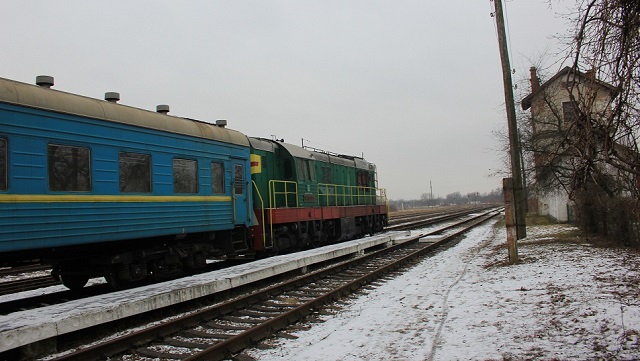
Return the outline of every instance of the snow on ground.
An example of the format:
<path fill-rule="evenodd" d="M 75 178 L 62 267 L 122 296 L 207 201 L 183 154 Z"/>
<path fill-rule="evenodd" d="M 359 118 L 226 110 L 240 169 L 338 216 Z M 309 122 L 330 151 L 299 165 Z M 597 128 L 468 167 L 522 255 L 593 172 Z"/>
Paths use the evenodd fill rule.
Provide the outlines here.
<path fill-rule="evenodd" d="M 455 246 L 443 250 L 401 274 L 380 283 L 376 288 L 363 291 L 360 296 L 343 301 L 343 308 L 330 315 L 319 316 L 322 322 L 310 324 L 307 330 L 287 330 L 298 339 L 280 338 L 266 341 L 273 347 L 248 350 L 246 354 L 260 360 L 480 360 L 580 359 L 632 360 L 640 359 L 640 303 L 639 298 L 640 254 L 634 250 L 598 247 L 587 242 L 574 227 L 560 225 L 528 226 L 528 238 L 519 241 L 520 264 L 507 266 L 506 237 L 503 224 L 485 226 L 472 232 Z"/>

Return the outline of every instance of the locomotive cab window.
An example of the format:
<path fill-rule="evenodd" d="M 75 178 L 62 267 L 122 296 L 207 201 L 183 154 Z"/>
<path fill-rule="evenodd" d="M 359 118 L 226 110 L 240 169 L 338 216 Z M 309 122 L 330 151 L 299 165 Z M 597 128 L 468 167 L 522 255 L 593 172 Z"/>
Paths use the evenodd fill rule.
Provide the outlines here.
<path fill-rule="evenodd" d="M 290 159 L 286 159 L 284 163 L 284 178 L 287 180 L 292 180 L 293 178 L 293 171 L 291 161 Z"/>
<path fill-rule="evenodd" d="M 197 193 L 198 186 L 197 181 L 197 161 L 177 158 L 173 160 L 173 163 L 174 193 Z"/>
<path fill-rule="evenodd" d="M 48 180 L 49 190 L 54 191 L 91 191 L 90 149 L 83 147 L 67 146 L 50 144 L 48 147 Z"/>
<path fill-rule="evenodd" d="M 369 173 L 366 171 L 359 170 L 357 174 L 357 184 L 358 186 L 367 187 L 370 185 L 370 180 Z"/>
<path fill-rule="evenodd" d="M 212 189 L 213 194 L 225 194 L 224 179 L 224 166 L 222 162 L 212 162 L 211 165 Z"/>
<path fill-rule="evenodd" d="M 310 161 L 296 158 L 296 163 L 298 175 L 299 180 L 308 180 L 315 181 L 315 169 L 311 163 Z"/>
<path fill-rule="evenodd" d="M 244 192 L 244 169 L 243 165 L 239 164 L 235 164 L 234 167 L 234 194 L 243 194 Z"/>
<path fill-rule="evenodd" d="M 144 154 L 125 152 L 119 152 L 119 182 L 120 192 L 127 193 L 147 193 L 151 192 L 151 158 L 149 154 Z"/>
<path fill-rule="evenodd" d="M 7 172 L 7 142 L 5 138 L 0 138 L 0 190 L 4 191 L 7 190 L 7 183 L 8 185 L 7 177 L 8 179 Z"/>

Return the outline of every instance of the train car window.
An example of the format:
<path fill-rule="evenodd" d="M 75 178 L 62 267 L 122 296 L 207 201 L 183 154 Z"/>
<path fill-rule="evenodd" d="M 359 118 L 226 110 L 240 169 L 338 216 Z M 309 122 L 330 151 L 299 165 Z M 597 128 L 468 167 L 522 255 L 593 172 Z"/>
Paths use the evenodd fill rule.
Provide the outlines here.
<path fill-rule="evenodd" d="M 174 191 L 174 193 L 197 193 L 198 186 L 197 181 L 197 161 L 177 158 L 173 160 Z"/>
<path fill-rule="evenodd" d="M 50 191 L 91 191 L 90 149 L 83 147 L 67 146 L 50 144 L 48 147 L 48 182 Z"/>
<path fill-rule="evenodd" d="M 212 190 L 213 194 L 221 194 L 225 193 L 224 180 L 224 166 L 222 162 L 211 162 Z"/>
<path fill-rule="evenodd" d="M 243 194 L 244 192 L 244 172 L 243 165 L 239 164 L 235 164 L 234 167 L 234 194 Z"/>
<path fill-rule="evenodd" d="M 4 191 L 7 190 L 7 183 L 8 185 L 7 177 L 8 179 L 7 170 L 7 143 L 6 139 L 0 138 L 0 190 Z"/>
<path fill-rule="evenodd" d="M 147 154 L 143 154 L 126 152 L 119 152 L 119 182 L 120 192 L 127 193 L 147 193 L 151 192 L 151 156 Z"/>

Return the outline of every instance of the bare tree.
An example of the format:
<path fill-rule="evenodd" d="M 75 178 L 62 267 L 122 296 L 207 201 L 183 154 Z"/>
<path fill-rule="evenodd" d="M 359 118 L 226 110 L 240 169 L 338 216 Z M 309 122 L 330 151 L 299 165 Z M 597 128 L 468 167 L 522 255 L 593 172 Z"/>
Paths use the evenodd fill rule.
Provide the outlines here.
<path fill-rule="evenodd" d="M 531 79 L 532 93 L 523 99 L 523 109 L 531 108 L 531 116 L 520 115 L 525 162 L 534 175 L 529 181 L 539 193 L 563 189 L 575 203 L 579 224 L 587 230 L 621 237 L 624 243 L 640 244 L 640 152 L 638 146 L 640 131 L 640 3 L 636 0 L 578 0 L 578 10 L 571 20 L 575 25 L 575 31 L 566 38 L 570 51 L 566 58 L 572 65 L 547 79 L 542 88 L 533 67 Z"/>
<path fill-rule="evenodd" d="M 574 198 L 580 210 L 582 226 L 588 230 L 615 236 L 626 244 L 640 244 L 639 228 L 640 220 L 640 156 L 638 146 L 640 128 L 640 2 L 633 0 L 583 0 L 580 4 L 580 10 L 575 20 L 576 30 L 572 57 L 574 70 L 584 66 L 595 70 L 597 78 L 603 79 L 616 88 L 617 92 L 606 111 L 594 112 L 590 109 L 588 99 L 578 102 L 574 143 L 578 152 L 580 166 L 575 178 L 582 181 L 575 184 L 576 193 Z"/>
<path fill-rule="evenodd" d="M 612 101 L 609 112 L 592 114 L 588 101 L 580 101 L 578 121 L 576 126 L 582 148 L 597 145 L 602 149 L 600 160 L 627 174 L 640 175 L 640 160 L 638 156 L 638 140 L 640 123 L 640 2 L 628 0 L 584 0 L 580 5 L 580 10 L 576 19 L 576 31 L 572 57 L 574 70 L 581 67 L 595 70 L 597 79 L 602 79 L 616 87 L 618 94 Z M 638 196 L 638 189 L 635 179 L 625 185 Z M 591 155 L 586 151 L 582 158 L 588 159 Z"/>

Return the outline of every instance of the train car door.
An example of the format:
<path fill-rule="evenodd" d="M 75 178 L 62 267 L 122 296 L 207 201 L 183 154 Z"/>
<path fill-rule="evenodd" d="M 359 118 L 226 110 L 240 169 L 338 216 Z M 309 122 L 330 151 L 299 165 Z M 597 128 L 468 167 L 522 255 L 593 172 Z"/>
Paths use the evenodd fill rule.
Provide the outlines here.
<path fill-rule="evenodd" d="M 247 220 L 248 209 L 249 211 L 247 192 L 248 179 L 246 176 L 245 162 L 240 159 L 232 159 L 231 163 L 232 165 L 232 194 L 234 215 L 233 213 L 234 224 L 245 223 Z"/>

